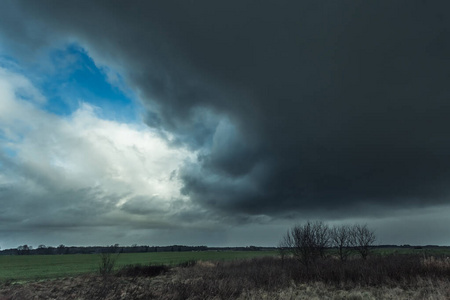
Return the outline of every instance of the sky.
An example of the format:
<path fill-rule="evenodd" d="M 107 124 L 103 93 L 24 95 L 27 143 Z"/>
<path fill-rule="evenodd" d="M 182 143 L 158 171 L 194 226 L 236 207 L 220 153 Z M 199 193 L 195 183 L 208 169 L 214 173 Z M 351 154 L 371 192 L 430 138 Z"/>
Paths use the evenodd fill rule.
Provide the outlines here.
<path fill-rule="evenodd" d="M 195 1 L 43 0 L 3 0 L 0 11 L 0 248 L 5 249 L 24 245 L 141 245 L 276 246 L 289 227 L 310 220 L 322 220 L 331 225 L 362 223 L 376 231 L 377 244 L 450 245 L 450 4 L 446 1 L 409 1 L 261 0 Z"/>

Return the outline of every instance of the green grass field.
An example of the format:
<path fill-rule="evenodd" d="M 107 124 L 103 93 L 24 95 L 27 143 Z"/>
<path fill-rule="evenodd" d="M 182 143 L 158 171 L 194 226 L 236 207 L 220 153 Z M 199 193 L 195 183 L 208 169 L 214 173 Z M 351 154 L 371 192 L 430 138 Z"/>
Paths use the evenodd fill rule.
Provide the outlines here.
<path fill-rule="evenodd" d="M 400 254 L 398 255 L 408 254 L 423 255 L 428 257 L 431 256 L 449 256 L 450 254 L 450 247 L 438 247 L 434 248 L 424 248 L 420 249 L 408 248 L 381 248 L 375 249 L 371 252 L 376 255 L 387 255 Z"/>
<path fill-rule="evenodd" d="M 96 254 L 76 254 L 74 255 L 35 255 L 13 256 L 0 256 L 0 280 L 6 280 L 23 281 L 71 276 L 80 274 L 97 272 L 100 261 L 100 255 Z M 116 269 L 126 265 L 135 264 L 157 264 L 174 265 L 193 260 L 198 260 L 211 261 L 241 259 L 258 257 L 276 255 L 277 251 L 204 251 L 200 252 L 176 252 L 144 253 L 132 253 L 120 254 L 117 256 Z"/>
<path fill-rule="evenodd" d="M 100 260 L 100 255 L 96 254 L 76 254 L 74 255 L 34 255 L 12 256 L 0 256 L 0 280 L 26 281 L 31 280 L 63 277 L 76 275 L 86 273 L 93 273 L 98 271 Z M 240 259 L 278 255 L 278 251 L 202 251 L 200 252 L 169 252 L 131 253 L 121 254 L 117 256 L 116 269 L 126 265 L 137 264 L 156 264 L 175 265 L 192 260 L 214 261 Z M 374 249 L 372 254 L 377 255 L 406 254 L 422 254 L 426 256 L 431 256 L 450 255 L 450 248 L 441 248 L 432 249 L 416 249 L 388 248 Z"/>

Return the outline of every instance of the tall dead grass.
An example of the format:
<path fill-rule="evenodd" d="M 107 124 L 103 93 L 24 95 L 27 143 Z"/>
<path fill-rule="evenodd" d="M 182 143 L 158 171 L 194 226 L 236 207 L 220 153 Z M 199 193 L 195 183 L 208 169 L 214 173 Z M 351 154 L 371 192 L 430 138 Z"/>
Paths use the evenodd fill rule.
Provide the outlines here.
<path fill-rule="evenodd" d="M 178 270 L 176 274 L 176 279 L 166 286 L 168 299 L 219 299 L 258 298 L 277 299 L 276 294 L 283 298 L 278 299 L 302 299 L 299 293 L 299 288 L 308 287 L 302 293 L 318 299 L 325 299 L 331 295 L 343 294 L 341 298 L 334 297 L 328 299 L 385 299 L 391 293 L 395 300 L 399 294 L 408 291 L 424 296 L 438 290 L 437 298 L 429 299 L 450 299 L 449 281 L 450 275 L 450 267 L 444 258 L 430 258 L 424 259 L 418 256 L 404 255 L 400 256 L 370 257 L 366 260 L 354 259 L 344 262 L 333 259 L 325 259 L 319 260 L 307 270 L 296 260 L 292 258 L 279 259 L 270 257 L 241 261 L 215 263 L 214 267 L 198 264 L 192 267 Z M 314 292 L 310 289 L 319 285 L 323 286 Z M 353 297 L 346 291 L 352 291 Z M 436 284 L 439 288 L 435 290 Z"/>

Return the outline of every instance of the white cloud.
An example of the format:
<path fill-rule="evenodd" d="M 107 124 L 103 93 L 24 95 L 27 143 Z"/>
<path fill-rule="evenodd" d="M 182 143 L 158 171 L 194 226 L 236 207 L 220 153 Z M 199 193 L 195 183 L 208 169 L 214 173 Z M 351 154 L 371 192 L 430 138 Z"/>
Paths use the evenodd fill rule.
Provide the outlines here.
<path fill-rule="evenodd" d="M 0 174 L 0 197 L 4 206 L 0 213 L 16 217 L 16 224 L 25 228 L 30 224 L 34 226 L 83 226 L 92 222 L 88 216 L 94 213 L 97 226 L 110 225 L 114 220 L 132 226 L 134 222 L 142 226 L 142 214 L 154 217 L 148 224 L 149 229 L 159 222 L 168 222 L 167 218 L 189 207 L 190 201 L 188 197 L 180 194 L 181 182 L 176 174 L 184 163 L 194 159 L 196 154 L 182 148 L 169 147 L 154 131 L 144 125 L 120 123 L 99 118 L 97 112 L 100 108 L 81 103 L 80 107 L 68 117 L 58 116 L 45 111 L 40 105 L 46 101 L 36 88 L 23 76 L 4 69 L 0 69 Z M 158 211 L 157 216 L 151 211 Z"/>

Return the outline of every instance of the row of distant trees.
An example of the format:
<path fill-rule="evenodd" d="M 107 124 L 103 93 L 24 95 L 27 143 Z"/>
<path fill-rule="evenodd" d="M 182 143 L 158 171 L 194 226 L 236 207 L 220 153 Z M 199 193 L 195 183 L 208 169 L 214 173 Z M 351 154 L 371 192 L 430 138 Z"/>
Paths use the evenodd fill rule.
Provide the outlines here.
<path fill-rule="evenodd" d="M 35 249 L 31 246 L 30 246 L 26 244 L 18 247 L 17 248 L 17 254 L 20 255 L 29 255 L 32 251 L 36 254 L 66 254 L 68 249 L 69 248 L 62 244 L 57 247 L 48 247 L 44 245 L 40 245 Z"/>
<path fill-rule="evenodd" d="M 341 261 L 347 260 L 350 254 L 356 252 L 365 260 L 369 254 L 371 247 L 376 239 L 375 233 L 365 225 L 356 224 L 354 225 L 339 225 L 331 227 L 322 221 L 316 221 L 314 222 L 308 221 L 304 224 L 295 226 L 288 230 L 279 244 L 279 248 L 283 258 L 286 253 L 290 253 L 300 261 L 304 266 L 309 267 L 313 262 L 319 258 L 324 258 L 326 254 L 325 250 L 329 248 L 335 248 L 337 251 L 337 255 Z"/>
<path fill-rule="evenodd" d="M 25 244 L 26 245 L 21 245 L 14 249 L 5 249 L 0 251 L 0 255 L 46 255 L 69 254 L 87 254 L 110 253 L 114 253 L 118 252 L 125 253 L 134 253 L 157 252 L 171 252 L 194 251 L 214 250 L 214 248 L 209 248 L 205 246 L 186 246 L 182 245 L 160 246 L 153 246 L 139 245 L 135 244 L 130 246 L 120 246 L 118 244 L 107 246 L 66 246 L 62 244 L 56 247 L 43 245 L 43 244 L 35 248 L 33 246 Z M 245 247 L 238 250 L 248 250 L 246 251 L 256 250 L 257 247 Z"/>

